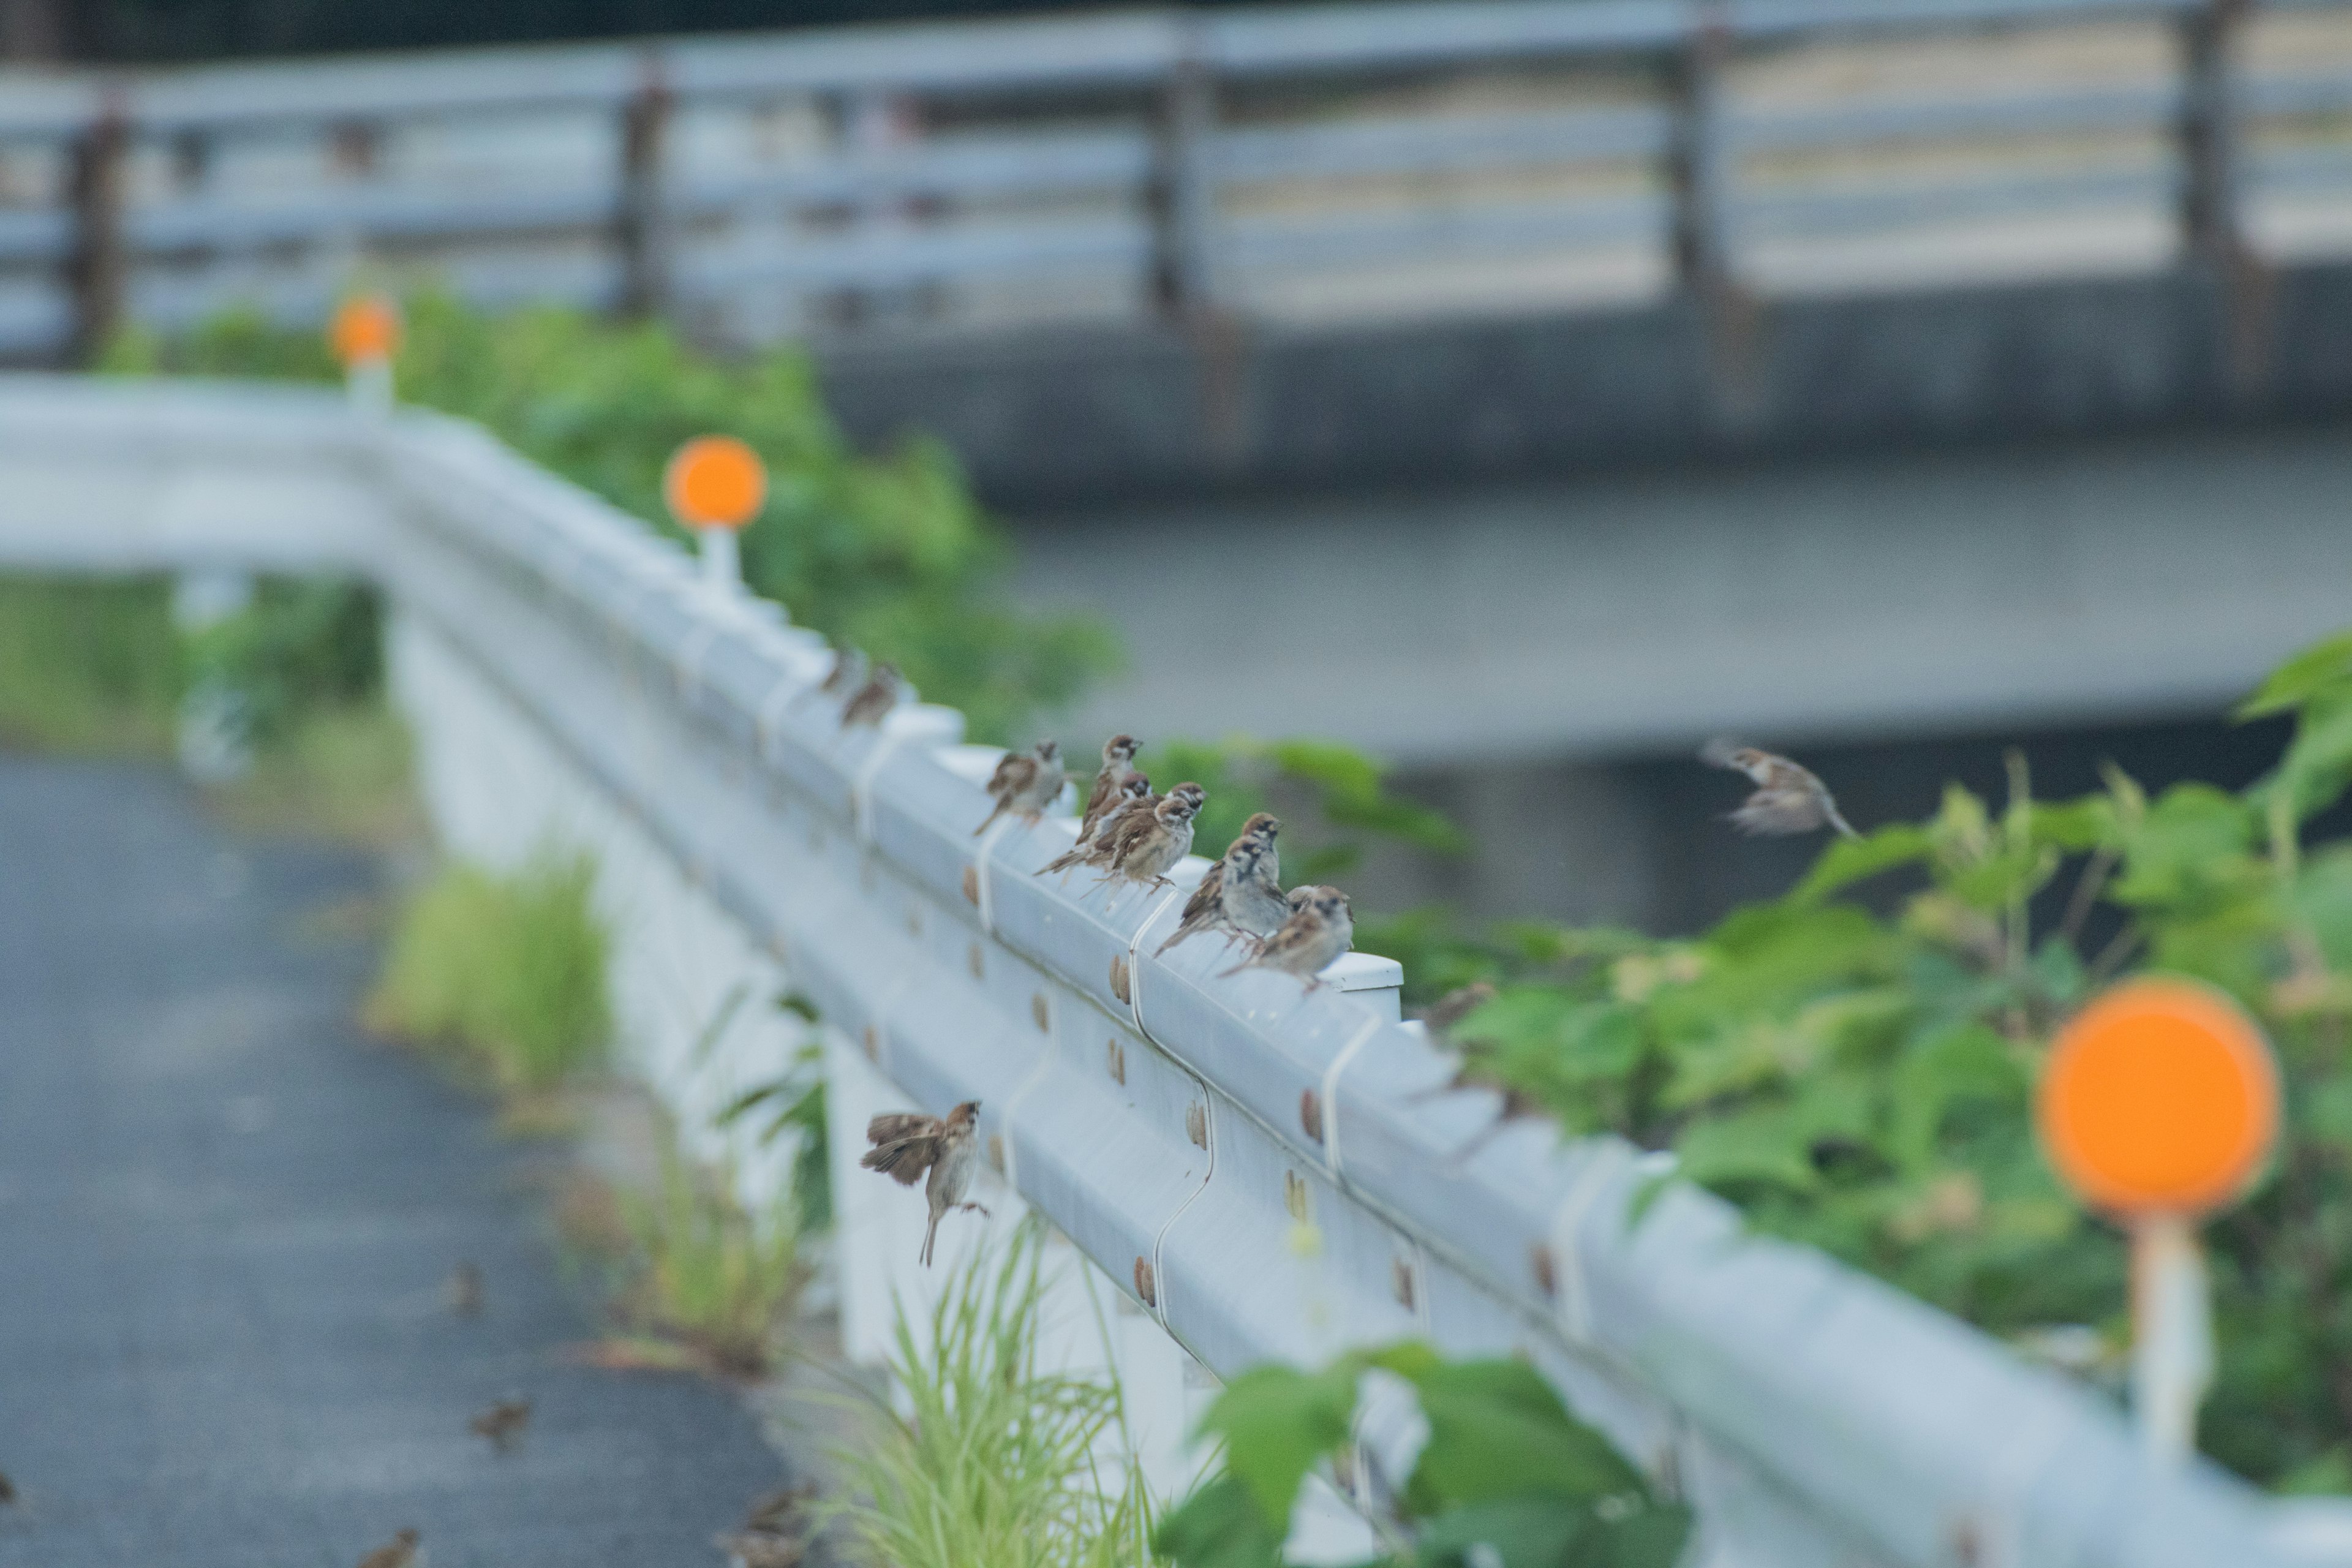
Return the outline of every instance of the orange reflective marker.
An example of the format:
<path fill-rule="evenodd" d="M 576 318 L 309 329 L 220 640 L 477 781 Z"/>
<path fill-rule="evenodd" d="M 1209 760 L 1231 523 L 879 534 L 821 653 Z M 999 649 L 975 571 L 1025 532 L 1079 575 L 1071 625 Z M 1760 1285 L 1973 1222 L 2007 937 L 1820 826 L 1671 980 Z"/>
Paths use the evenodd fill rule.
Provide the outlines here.
<path fill-rule="evenodd" d="M 2273 1145 L 2280 1111 L 2275 1062 L 2257 1026 L 2229 997 L 2204 986 L 2182 980 L 2146 979 L 2117 985 L 2079 1014 L 2057 1038 L 2042 1075 L 2036 1110 L 2042 1142 L 2059 1174 L 2088 1205 L 2122 1216 L 2149 1215 L 2201 1215 L 2236 1197 L 2253 1178 Z"/>
<path fill-rule="evenodd" d="M 334 313 L 329 333 L 330 346 L 340 363 L 349 369 L 367 363 L 388 361 L 397 353 L 404 329 L 397 304 L 386 295 L 370 293 L 347 299 Z"/>
<path fill-rule="evenodd" d="M 743 528 L 759 513 L 766 499 L 767 477 L 762 460 L 748 444 L 729 436 L 704 436 L 683 443 L 668 462 L 664 474 L 664 496 L 667 506 L 680 524 L 697 531 Z"/>

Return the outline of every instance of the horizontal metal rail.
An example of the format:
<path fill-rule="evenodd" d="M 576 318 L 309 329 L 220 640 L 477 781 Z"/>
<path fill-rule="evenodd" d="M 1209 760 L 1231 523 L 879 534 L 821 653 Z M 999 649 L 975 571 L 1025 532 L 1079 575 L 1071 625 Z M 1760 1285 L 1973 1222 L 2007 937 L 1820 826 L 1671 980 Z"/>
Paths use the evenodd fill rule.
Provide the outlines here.
<path fill-rule="evenodd" d="M 1651 1472 L 1697 1504 L 1708 1563 L 2038 1568 L 2262 1568 L 2275 1562 L 2259 1499 L 2207 1467 L 2169 1470 L 2143 1457 L 2108 1405 L 1956 1322 L 1802 1248 L 1745 1236 L 1724 1204 L 1675 1188 L 1637 1221 L 1630 1205 L 1654 1167 L 1624 1145 L 1519 1122 L 1465 1154 L 1500 1108 L 1486 1091 L 1442 1093 L 1452 1066 L 1395 1014 L 1395 966 L 1366 958 L 1321 992 L 1265 973 L 1227 977 L 1213 942 L 1153 956 L 1177 894 L 1121 894 L 1031 874 L 1068 840 L 1067 825 L 973 833 L 988 811 L 956 714 L 916 706 L 875 731 L 846 731 L 808 692 L 830 663 L 819 641 L 764 606 L 713 597 L 678 548 L 459 423 L 415 414 L 372 423 L 323 398 L 0 378 L 0 563 L 98 567 L 358 563 L 548 748 L 819 1007 L 836 1037 L 927 1108 L 976 1097 L 992 1164 L 1173 1338 L 1215 1373 L 1417 1333 L 1456 1353 L 1525 1353 Z M 451 767 L 429 710 L 417 714 L 427 768 Z"/>

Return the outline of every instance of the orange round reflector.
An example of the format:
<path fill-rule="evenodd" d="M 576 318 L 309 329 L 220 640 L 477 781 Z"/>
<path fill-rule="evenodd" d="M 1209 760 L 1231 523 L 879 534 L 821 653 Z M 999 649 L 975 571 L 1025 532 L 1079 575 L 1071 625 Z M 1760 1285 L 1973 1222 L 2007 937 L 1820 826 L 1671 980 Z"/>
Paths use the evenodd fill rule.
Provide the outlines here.
<path fill-rule="evenodd" d="M 332 353 L 346 368 L 364 361 L 389 359 L 397 352 L 402 333 L 402 321 L 396 302 L 384 295 L 368 294 L 350 298 L 337 309 L 330 328 L 329 340 Z"/>
<path fill-rule="evenodd" d="M 2280 1110 L 2275 1063 L 2259 1029 L 2231 999 L 2203 985 L 2181 980 L 2145 979 L 2116 986 L 2078 1015 L 2057 1038 L 2038 1084 L 2037 1123 L 2045 1152 L 2061 1176 L 2088 1205 L 2126 1215 L 2199 1215 L 2231 1200 L 2252 1179 L 2273 1145 Z"/>
<path fill-rule="evenodd" d="M 683 443 L 668 462 L 664 476 L 664 500 L 675 518 L 685 527 L 740 529 L 760 512 L 766 498 L 767 476 L 763 462 L 749 445 L 732 437 L 705 436 Z"/>

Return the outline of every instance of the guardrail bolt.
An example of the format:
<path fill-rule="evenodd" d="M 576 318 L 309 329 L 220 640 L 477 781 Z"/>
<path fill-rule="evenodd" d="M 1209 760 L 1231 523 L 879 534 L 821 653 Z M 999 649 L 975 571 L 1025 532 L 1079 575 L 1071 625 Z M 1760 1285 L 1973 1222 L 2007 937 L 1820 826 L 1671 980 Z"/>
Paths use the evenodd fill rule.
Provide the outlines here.
<path fill-rule="evenodd" d="M 1549 1245 L 1538 1243 L 1529 1247 L 1529 1258 L 1531 1272 L 1537 1287 L 1547 1300 L 1555 1300 L 1558 1292 L 1558 1276 L 1556 1260 Z"/>
<path fill-rule="evenodd" d="M 1114 955 L 1110 961 L 1109 973 L 1109 986 L 1114 996 L 1122 1003 L 1131 1004 L 1131 984 L 1128 963 L 1123 956 Z"/>
<path fill-rule="evenodd" d="M 966 866 L 961 872 L 961 888 L 966 900 L 976 907 L 980 904 L 980 889 L 977 868 L 971 866 Z"/>
<path fill-rule="evenodd" d="M 1324 1139 L 1322 1114 L 1318 1098 L 1314 1089 L 1301 1090 L 1299 1104 L 1299 1113 L 1302 1129 L 1307 1138 L 1318 1143 Z"/>
<path fill-rule="evenodd" d="M 1051 1019 L 1047 999 L 1043 993 L 1033 993 L 1032 1003 L 1032 1016 L 1037 1028 L 1042 1032 L 1050 1032 Z"/>
<path fill-rule="evenodd" d="M 969 945 L 968 955 L 968 964 L 971 974 L 975 981 L 984 980 L 984 963 L 982 948 L 977 942 Z"/>
<path fill-rule="evenodd" d="M 1198 1101 L 1188 1104 L 1185 1114 L 1185 1125 L 1188 1137 L 1192 1143 L 1205 1152 L 1209 1146 L 1208 1117 L 1206 1108 Z"/>
<path fill-rule="evenodd" d="M 1400 1257 L 1391 1259 L 1391 1280 L 1392 1293 L 1399 1305 L 1409 1311 L 1415 1310 L 1417 1294 L 1414 1270 L 1410 1261 Z"/>
<path fill-rule="evenodd" d="M 877 1028 L 870 1024 L 864 1027 L 862 1037 L 864 1052 L 869 1059 L 878 1064 L 879 1055 L 879 1037 Z"/>
<path fill-rule="evenodd" d="M 1123 1086 L 1126 1082 L 1126 1065 L 1123 1048 L 1119 1041 L 1113 1037 L 1107 1042 L 1107 1063 L 1109 1075 L 1113 1079 Z"/>
<path fill-rule="evenodd" d="M 1155 1270 L 1150 1261 L 1139 1255 L 1135 1259 L 1133 1276 L 1138 1297 L 1145 1306 L 1157 1308 Z"/>

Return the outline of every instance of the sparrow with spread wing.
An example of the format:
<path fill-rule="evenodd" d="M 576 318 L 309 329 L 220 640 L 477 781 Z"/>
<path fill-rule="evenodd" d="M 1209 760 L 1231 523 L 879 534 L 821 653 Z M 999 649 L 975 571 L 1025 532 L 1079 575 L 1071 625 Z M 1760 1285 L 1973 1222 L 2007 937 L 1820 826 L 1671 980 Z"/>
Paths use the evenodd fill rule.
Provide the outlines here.
<path fill-rule="evenodd" d="M 1811 832 L 1826 825 L 1846 837 L 1861 837 L 1840 814 L 1832 795 L 1819 776 L 1789 758 L 1718 739 L 1710 742 L 1699 752 L 1702 761 L 1711 765 L 1742 773 L 1758 787 L 1728 819 L 1749 835 L 1781 836 Z"/>
<path fill-rule="evenodd" d="M 1293 909 L 1287 920 L 1252 956 L 1224 973 L 1229 976 L 1252 968 L 1273 968 L 1300 979 L 1308 992 L 1320 987 L 1319 973 L 1349 950 L 1352 943 L 1352 915 L 1347 896 L 1335 888 L 1318 886 L 1293 889 L 1288 898 Z"/>
<path fill-rule="evenodd" d="M 1279 885 L 1278 857 L 1275 843 L 1280 822 L 1267 812 L 1253 814 L 1221 859 L 1209 869 L 1186 902 L 1178 928 L 1155 952 L 1155 957 L 1199 931 L 1214 928 L 1255 940 L 1277 931 L 1290 912 Z"/>
<path fill-rule="evenodd" d="M 872 1118 L 866 1130 L 871 1147 L 861 1159 L 861 1165 L 887 1174 L 908 1187 L 929 1173 L 926 1193 L 930 1215 L 919 1260 L 926 1268 L 931 1264 L 938 1225 L 946 1213 L 959 1208 L 988 1213 L 984 1206 L 966 1199 L 977 1158 L 977 1100 L 958 1104 L 943 1119 L 915 1113 L 889 1113 Z"/>
<path fill-rule="evenodd" d="M 1060 795 L 1066 777 L 1056 742 L 1049 738 L 1037 742 L 1030 753 L 1008 752 L 999 763 L 986 788 L 996 804 L 987 818 L 973 832 L 977 838 L 1007 812 L 1016 812 L 1034 826 Z"/>

